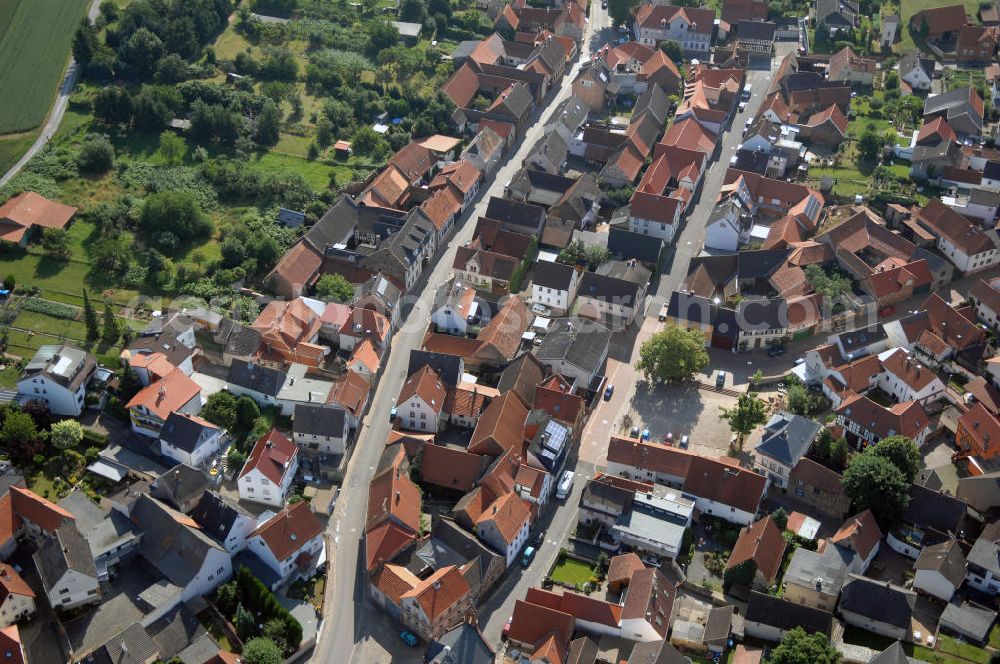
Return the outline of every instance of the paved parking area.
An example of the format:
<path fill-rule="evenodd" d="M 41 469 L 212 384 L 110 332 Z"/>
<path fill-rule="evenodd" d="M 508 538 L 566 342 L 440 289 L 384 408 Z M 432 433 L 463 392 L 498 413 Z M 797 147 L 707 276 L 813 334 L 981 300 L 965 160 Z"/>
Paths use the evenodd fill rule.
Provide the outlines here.
<path fill-rule="evenodd" d="M 727 453 L 731 434 L 728 422 L 721 417 L 721 409 L 734 407 L 738 399 L 717 392 L 701 389 L 689 383 L 652 386 L 644 381 L 637 385 L 628 413 L 633 425 L 651 431 L 651 440 L 662 441 L 668 432 L 673 433 L 676 441 L 682 435 L 689 435 L 691 441 L 689 449 L 693 452 L 705 456 L 715 456 Z"/>

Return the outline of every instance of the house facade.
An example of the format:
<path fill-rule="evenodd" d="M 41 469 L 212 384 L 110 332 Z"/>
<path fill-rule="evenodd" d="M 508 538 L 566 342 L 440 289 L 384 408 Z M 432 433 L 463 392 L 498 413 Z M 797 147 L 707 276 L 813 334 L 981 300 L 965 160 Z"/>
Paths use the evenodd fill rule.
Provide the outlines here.
<path fill-rule="evenodd" d="M 284 503 L 292 487 L 299 462 L 299 451 L 295 444 L 276 429 L 273 429 L 257 441 L 238 479 L 239 494 L 241 499 L 281 508 Z"/>

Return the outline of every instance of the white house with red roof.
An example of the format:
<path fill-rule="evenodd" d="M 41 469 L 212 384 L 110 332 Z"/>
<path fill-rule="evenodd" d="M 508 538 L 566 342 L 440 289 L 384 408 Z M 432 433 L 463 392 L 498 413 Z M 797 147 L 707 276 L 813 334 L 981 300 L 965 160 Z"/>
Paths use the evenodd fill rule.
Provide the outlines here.
<path fill-rule="evenodd" d="M 129 411 L 132 430 L 136 433 L 154 438 L 159 438 L 165 422 L 172 412 L 197 415 L 202 409 L 201 387 L 180 369 L 175 367 L 164 376 L 152 382 L 137 393 L 125 406 Z"/>
<path fill-rule="evenodd" d="M 437 432 L 442 416 L 447 389 L 437 372 L 426 364 L 410 376 L 403 385 L 397 400 L 397 417 L 403 428 L 424 432 Z"/>
<path fill-rule="evenodd" d="M 476 521 L 476 530 L 477 536 L 506 557 L 508 568 L 513 562 L 528 538 L 530 523 L 530 511 L 525 502 L 518 494 L 511 492 L 499 497 L 483 511 Z"/>
<path fill-rule="evenodd" d="M 924 405 L 945 397 L 945 385 L 937 374 L 901 348 L 896 348 L 879 355 L 882 370 L 877 379 L 877 386 L 890 395 L 898 402 L 916 401 Z"/>
<path fill-rule="evenodd" d="M 0 652 L 4 653 L 4 660 L 5 664 L 24 664 L 27 660 L 23 648 L 18 626 L 16 625 L 11 625 L 6 627 L 0 628 Z"/>
<path fill-rule="evenodd" d="M 280 508 L 284 504 L 292 485 L 298 466 L 298 447 L 278 430 L 272 429 L 257 441 L 238 478 L 239 498 Z"/>
<path fill-rule="evenodd" d="M 323 557 L 323 527 L 311 510 L 308 502 L 303 501 L 287 506 L 258 527 L 251 535 L 247 547 L 280 578 L 279 584 L 292 580 L 298 575 L 309 576 Z"/>
<path fill-rule="evenodd" d="M 0 602 L 0 627 L 6 627 L 22 619 L 33 615 L 35 611 L 35 593 L 12 566 L 5 564 L 0 564 L 0 592 L 3 598 Z"/>

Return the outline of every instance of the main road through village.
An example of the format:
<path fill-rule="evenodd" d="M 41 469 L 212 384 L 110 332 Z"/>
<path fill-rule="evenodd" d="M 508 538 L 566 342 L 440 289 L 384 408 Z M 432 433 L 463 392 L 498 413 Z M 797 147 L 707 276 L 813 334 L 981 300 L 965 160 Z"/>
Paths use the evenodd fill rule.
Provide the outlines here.
<path fill-rule="evenodd" d="M 447 282 L 457 247 L 471 240 L 475 219 L 483 214 L 490 196 L 503 196 L 504 187 L 519 169 L 533 144 L 543 135 L 545 125 L 557 106 L 571 95 L 571 83 L 583 62 L 609 38 L 609 17 L 598 0 L 593 0 L 579 60 L 566 74 L 558 90 L 550 92 L 548 103 L 535 123 L 529 127 L 518 148 L 469 212 L 435 265 L 404 323 L 393 339 L 386 366 L 359 434 L 328 529 L 330 564 L 321 633 L 311 659 L 323 663 L 363 661 L 422 661 L 413 651 L 405 655 L 391 625 L 367 599 L 367 580 L 361 553 L 368 487 L 391 426 L 388 414 L 405 379 L 410 351 L 419 348 L 429 320 L 430 308 L 436 292 Z M 527 587 L 539 584 L 575 522 L 576 505 L 586 477 L 592 474 L 602 457 L 613 424 L 631 396 L 635 384 L 632 362 L 609 361 L 609 378 L 621 386 L 612 402 L 600 402 L 585 430 L 580 451 L 571 460 L 578 478 L 571 496 L 554 510 L 549 510 L 535 527 L 546 531 L 547 540 L 534 564 L 528 570 L 512 567 L 479 610 L 480 625 L 488 642 L 496 644 L 516 599 L 523 596 Z M 707 219 L 721 185 L 728 162 L 738 144 L 744 119 L 755 114 L 770 78 L 769 71 L 747 72 L 755 92 L 747 109 L 733 120 L 732 131 L 726 133 L 716 159 L 706 174 L 701 196 L 678 237 L 669 270 L 662 275 L 657 298 L 652 298 L 635 343 L 635 348 L 657 328 L 656 312 L 663 297 L 683 281 L 690 258 L 700 251 Z M 365 648 L 375 641 L 378 647 Z"/>

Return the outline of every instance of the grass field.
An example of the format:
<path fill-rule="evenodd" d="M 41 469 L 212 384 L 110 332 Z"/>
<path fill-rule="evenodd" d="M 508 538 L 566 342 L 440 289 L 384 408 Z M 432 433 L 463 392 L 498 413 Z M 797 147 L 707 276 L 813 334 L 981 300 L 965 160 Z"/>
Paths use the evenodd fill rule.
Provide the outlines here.
<path fill-rule="evenodd" d="M 0 88 L 8 102 L 0 105 L 0 133 L 11 133 L 29 130 L 41 124 L 50 107 L 68 60 L 72 38 L 77 25 L 85 14 L 88 0 L 4 0 L 0 5 Z"/>
<path fill-rule="evenodd" d="M 21 156 L 26 153 L 38 136 L 39 131 L 29 131 L 7 136 L 0 136 L 0 173 L 4 173 L 12 167 Z"/>

